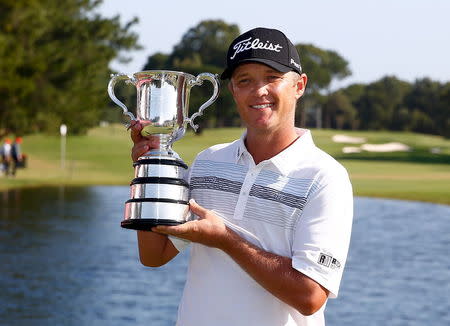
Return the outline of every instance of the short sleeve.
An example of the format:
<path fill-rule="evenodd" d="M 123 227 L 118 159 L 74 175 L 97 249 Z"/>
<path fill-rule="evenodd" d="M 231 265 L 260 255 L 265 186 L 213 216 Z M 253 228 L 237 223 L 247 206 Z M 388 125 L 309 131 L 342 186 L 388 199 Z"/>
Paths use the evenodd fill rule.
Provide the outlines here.
<path fill-rule="evenodd" d="M 344 168 L 338 173 L 322 178 L 318 183 L 308 199 L 296 226 L 294 234 L 292 250 L 292 264 L 294 268 L 317 282 L 330 291 L 330 298 L 337 297 L 340 283 L 347 256 L 350 240 L 353 216 L 353 197 L 351 184 L 346 172 Z"/>
<path fill-rule="evenodd" d="M 191 242 L 187 240 L 179 238 L 169 235 L 168 237 L 169 239 L 177 250 L 180 252 L 184 251 L 190 244 Z"/>

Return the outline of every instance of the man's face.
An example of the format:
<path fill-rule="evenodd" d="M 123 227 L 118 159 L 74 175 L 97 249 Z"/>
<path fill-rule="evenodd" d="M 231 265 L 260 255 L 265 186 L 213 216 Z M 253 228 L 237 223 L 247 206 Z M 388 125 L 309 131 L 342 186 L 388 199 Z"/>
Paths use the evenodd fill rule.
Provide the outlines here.
<path fill-rule="evenodd" d="M 235 100 L 241 118 L 245 123 L 249 132 L 253 131 L 268 132 L 274 132 L 289 128 L 294 126 L 296 101 L 303 95 L 307 79 L 305 73 L 301 76 L 294 72 L 282 73 L 275 70 L 263 64 L 255 63 L 248 63 L 242 64 L 235 69 L 230 81 L 229 88 Z"/>

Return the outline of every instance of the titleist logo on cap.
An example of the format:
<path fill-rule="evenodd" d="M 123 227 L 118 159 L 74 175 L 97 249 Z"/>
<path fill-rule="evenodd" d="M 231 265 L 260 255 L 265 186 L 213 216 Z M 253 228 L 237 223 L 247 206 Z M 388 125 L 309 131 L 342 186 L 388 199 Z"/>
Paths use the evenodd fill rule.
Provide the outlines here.
<path fill-rule="evenodd" d="M 252 37 L 248 37 L 250 38 L 241 41 L 237 43 L 233 46 L 233 50 L 235 50 L 234 54 L 230 57 L 231 60 L 234 59 L 237 54 L 251 49 L 260 49 L 278 52 L 282 49 L 282 46 L 279 44 L 274 45 L 271 41 L 261 42 L 259 38 L 256 38 L 252 40 Z"/>
<path fill-rule="evenodd" d="M 260 27 L 257 27 L 244 33 L 234 39 L 228 49 L 227 56 L 227 65 L 220 78 L 227 79 L 232 77 L 233 72 L 241 63 L 250 62 L 256 62 L 267 66 L 279 72 L 285 73 L 289 71 L 294 71 L 300 74 L 302 73 L 298 52 L 296 48 L 283 32 L 278 30 Z"/>

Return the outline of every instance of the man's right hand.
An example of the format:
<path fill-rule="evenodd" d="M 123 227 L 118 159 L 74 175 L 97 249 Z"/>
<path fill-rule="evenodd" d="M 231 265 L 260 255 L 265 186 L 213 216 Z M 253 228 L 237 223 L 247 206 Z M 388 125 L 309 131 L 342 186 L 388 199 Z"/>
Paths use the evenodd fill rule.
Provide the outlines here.
<path fill-rule="evenodd" d="M 142 156 L 150 150 L 153 149 L 159 148 L 159 138 L 150 136 L 151 137 L 145 137 L 141 135 L 141 131 L 143 127 L 142 122 L 135 120 L 133 120 L 130 125 L 131 133 L 131 138 L 134 144 L 132 150 L 131 155 L 133 162 L 136 162 L 140 156 Z"/>
<path fill-rule="evenodd" d="M 140 261 L 144 266 L 157 267 L 162 265 L 169 261 L 178 254 L 178 251 L 166 235 L 162 235 L 154 232 L 141 231 L 137 231 Z M 144 125 L 139 121 L 133 120 L 130 125 L 131 133 L 131 138 L 134 144 L 131 154 L 133 162 L 137 162 L 138 158 L 146 154 L 149 150 L 159 148 L 159 138 L 155 137 L 145 137 L 141 135 L 141 131 Z"/>

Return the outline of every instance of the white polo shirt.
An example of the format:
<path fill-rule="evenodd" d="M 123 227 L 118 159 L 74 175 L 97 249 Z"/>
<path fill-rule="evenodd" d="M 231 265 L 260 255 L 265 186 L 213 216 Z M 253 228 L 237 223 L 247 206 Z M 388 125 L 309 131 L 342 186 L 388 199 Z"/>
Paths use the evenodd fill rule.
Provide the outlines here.
<path fill-rule="evenodd" d="M 255 165 L 243 142 L 245 135 L 233 143 L 216 145 L 200 153 L 191 167 L 190 178 L 191 196 L 201 205 L 215 212 L 231 228 L 247 240 L 268 252 L 292 258 L 292 267 L 308 276 L 329 290 L 332 298 L 337 296 L 349 245 L 352 222 L 353 204 L 352 188 L 346 170 L 333 158 L 316 147 L 308 130 L 297 130 L 302 136 L 286 149 L 274 157 Z M 324 325 L 324 306 L 312 316 L 304 316 L 293 308 L 278 299 L 258 284 L 227 255 L 222 251 L 193 242 L 185 289 L 179 309 L 177 326 L 260 325 Z M 172 238 L 174 245 L 181 251 L 183 242 Z"/>

